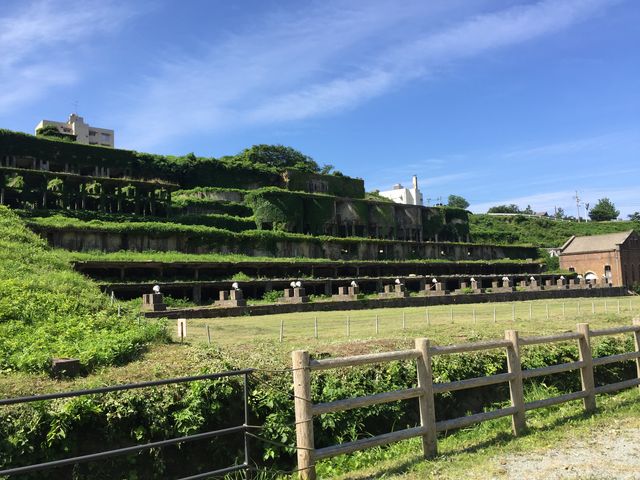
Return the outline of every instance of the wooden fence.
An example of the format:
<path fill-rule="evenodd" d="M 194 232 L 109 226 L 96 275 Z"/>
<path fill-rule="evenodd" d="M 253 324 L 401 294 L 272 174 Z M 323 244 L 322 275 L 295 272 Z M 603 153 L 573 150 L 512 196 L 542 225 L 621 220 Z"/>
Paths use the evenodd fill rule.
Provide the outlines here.
<path fill-rule="evenodd" d="M 446 346 L 431 346 L 427 338 L 415 339 L 415 349 L 347 357 L 313 360 L 307 351 L 292 351 L 298 464 L 301 479 L 312 480 L 316 478 L 315 461 L 415 437 L 421 436 L 425 458 L 431 458 L 437 454 L 437 433 L 467 426 L 484 421 L 511 415 L 514 436 L 520 435 L 526 428 L 525 412 L 582 398 L 586 412 L 593 412 L 596 407 L 596 394 L 607 393 L 640 385 L 640 319 L 633 319 L 633 325 L 591 331 L 587 323 L 577 324 L 577 331 L 546 336 L 520 338 L 516 330 L 506 330 L 505 339 Z M 314 447 L 313 416 L 413 398 L 418 398 L 421 424 L 415 427 L 318 449 Z M 311 397 L 311 371 L 406 360 L 416 360 L 418 387 L 317 404 L 313 403 Z M 511 406 L 497 410 L 436 422 L 434 398 L 436 394 L 495 384 L 509 382 Z M 463 353 L 500 348 L 506 349 L 508 372 L 494 375 L 444 383 L 433 383 L 431 358 L 436 355 Z M 523 380 L 572 370 L 580 370 L 582 387 L 580 391 L 531 402 L 524 402 Z M 579 361 L 526 370 L 521 369 L 520 347 L 568 341 L 578 341 Z M 635 342 L 635 351 L 593 359 L 590 343 L 592 337 L 633 333 Z M 593 367 L 627 360 L 636 360 L 637 378 L 595 388 Z"/>

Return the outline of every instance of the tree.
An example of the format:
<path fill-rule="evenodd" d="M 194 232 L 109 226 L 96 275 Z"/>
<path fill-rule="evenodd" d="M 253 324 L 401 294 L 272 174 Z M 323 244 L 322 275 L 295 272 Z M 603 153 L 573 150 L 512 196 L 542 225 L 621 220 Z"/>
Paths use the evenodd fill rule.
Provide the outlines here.
<path fill-rule="evenodd" d="M 451 207 L 464 209 L 468 208 L 470 204 L 469 203 L 464 197 L 452 194 L 448 196 L 448 206 Z"/>
<path fill-rule="evenodd" d="M 509 204 L 511 205 L 500 205 L 492 207 L 488 209 L 487 213 L 502 213 L 515 214 L 522 213 L 517 205 L 513 204 Z"/>
<path fill-rule="evenodd" d="M 629 220 L 633 221 L 640 222 L 640 212 L 637 211 L 633 213 L 628 215 Z"/>
<path fill-rule="evenodd" d="M 262 164 L 277 168 L 277 169 L 294 168 L 311 172 L 316 173 L 320 172 L 320 167 L 312 158 L 290 147 L 281 145 L 268 145 L 263 144 L 259 145 L 255 145 L 243 151 L 234 157 L 239 161 L 251 164 Z"/>
<path fill-rule="evenodd" d="M 620 214 L 619 210 L 616 210 L 615 206 L 607 197 L 599 199 L 589 212 L 589 217 L 594 221 L 608 221 L 616 219 Z"/>
<path fill-rule="evenodd" d="M 558 207 L 555 212 L 554 217 L 559 220 L 561 220 L 565 218 L 565 213 L 563 208 L 562 207 Z"/>

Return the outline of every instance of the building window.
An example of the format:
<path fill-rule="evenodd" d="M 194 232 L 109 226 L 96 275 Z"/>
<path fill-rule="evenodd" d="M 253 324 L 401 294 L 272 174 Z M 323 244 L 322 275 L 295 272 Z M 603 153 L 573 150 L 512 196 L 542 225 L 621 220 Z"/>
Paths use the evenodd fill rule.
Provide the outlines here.
<path fill-rule="evenodd" d="M 89 131 L 89 136 L 92 137 L 96 136 L 96 133 L 98 132 L 94 131 Z"/>
<path fill-rule="evenodd" d="M 102 133 L 101 136 L 101 141 L 106 143 L 110 142 L 110 135 L 106 133 Z"/>

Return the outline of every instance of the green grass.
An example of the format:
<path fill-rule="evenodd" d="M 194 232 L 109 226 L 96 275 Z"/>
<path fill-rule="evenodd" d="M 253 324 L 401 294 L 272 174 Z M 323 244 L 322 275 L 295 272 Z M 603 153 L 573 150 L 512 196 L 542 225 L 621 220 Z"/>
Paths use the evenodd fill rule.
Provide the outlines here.
<path fill-rule="evenodd" d="M 252 256 L 240 254 L 219 254 L 215 253 L 197 254 L 191 254 L 172 251 L 145 251 L 141 252 L 131 251 L 106 252 L 102 251 L 75 252 L 63 250 L 56 250 L 69 261 L 134 262 L 164 262 L 168 263 L 175 262 L 228 262 L 232 263 L 247 262 L 268 262 L 281 264 L 285 263 L 314 263 L 330 265 L 347 265 L 376 264 L 380 263 L 387 264 L 448 264 L 515 264 L 539 264 L 539 259 L 532 262 L 525 260 L 511 259 L 456 261 L 437 259 L 391 260 L 330 260 L 323 258 L 289 257 L 272 257 Z"/>
<path fill-rule="evenodd" d="M 377 448 L 321 462 L 318 466 L 319 478 L 334 478 L 342 480 L 372 479 L 376 478 L 412 480 L 432 479 L 455 480 L 463 478 L 484 479 L 509 478 L 504 465 L 506 456 L 520 456 L 546 452 L 569 447 L 578 439 L 589 440 L 595 433 L 615 425 L 616 428 L 635 429 L 640 428 L 640 393 L 636 388 L 613 395 L 597 396 L 598 410 L 593 416 L 585 415 L 581 400 L 527 413 L 528 433 L 518 438 L 511 436 L 509 418 L 490 421 L 440 437 L 438 442 L 439 454 L 434 460 L 423 460 L 420 439 L 414 439 L 398 443 L 386 448 Z M 543 390 L 529 391 L 527 401 L 536 399 L 539 393 L 550 394 Z"/>
<path fill-rule="evenodd" d="M 471 238 L 476 242 L 502 244 L 530 244 L 542 247 L 561 247 L 572 235 L 581 236 L 596 235 L 626 231 L 640 228 L 639 222 L 625 221 L 591 222 L 560 221 L 549 218 L 532 218 L 521 216 L 504 217 L 479 214 L 469 216 Z"/>
<path fill-rule="evenodd" d="M 163 328 L 151 325 L 138 326 L 136 319 L 136 314 L 125 309 L 122 316 L 118 318 L 116 307 L 110 306 L 108 298 L 101 293 L 97 285 L 74 271 L 64 258 L 46 247 L 44 240 L 27 229 L 22 221 L 6 207 L 0 205 L 0 325 L 0 373 L 16 370 L 31 371 L 44 371 L 49 369 L 51 357 L 68 357 L 79 358 L 84 371 L 89 371 L 97 366 L 125 362 L 137 356 L 149 342 L 163 335 Z"/>
<path fill-rule="evenodd" d="M 426 336 L 441 344 L 458 343 L 483 339 L 502 337 L 505 329 L 517 329 L 523 337 L 563 331 L 574 330 L 577 322 L 589 322 L 593 328 L 602 328 L 613 325 L 630 324 L 632 317 L 640 312 L 640 297 L 629 297 L 553 300 L 538 300 L 529 302 L 491 303 L 404 308 L 321 312 L 306 312 L 261 316 L 251 316 L 188 320 L 188 341 L 197 343 L 207 341 L 207 325 L 213 342 L 217 345 L 227 346 L 253 341 L 279 341 L 281 324 L 283 328 L 283 342 L 292 349 L 303 347 L 316 351 L 326 345 L 346 342 L 388 340 L 407 341 L 419 336 Z M 315 318 L 318 323 L 318 339 L 315 339 Z M 378 333 L 376 334 L 376 316 L 378 320 Z M 349 325 L 349 336 L 347 336 L 347 318 Z M 493 318 L 494 308 L 496 313 L 496 323 Z M 515 323 L 512 319 L 515 305 Z M 549 308 L 549 317 L 547 320 L 547 304 Z M 592 315 L 592 303 L 596 313 Z M 618 301 L 621 306 L 618 315 Z M 528 315 L 531 307 L 531 321 Z"/>

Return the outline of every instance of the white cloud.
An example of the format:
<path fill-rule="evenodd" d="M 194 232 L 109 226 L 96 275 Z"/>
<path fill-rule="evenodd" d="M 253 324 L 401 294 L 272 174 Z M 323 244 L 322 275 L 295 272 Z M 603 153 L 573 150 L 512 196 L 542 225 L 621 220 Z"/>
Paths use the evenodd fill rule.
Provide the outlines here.
<path fill-rule="evenodd" d="M 408 2 L 399 9 L 396 3 L 383 1 L 346 4 L 325 3 L 311 11 L 307 8 L 270 17 L 257 27 L 258 33 L 231 36 L 197 56 L 189 54 L 169 60 L 157 72 L 128 93 L 134 106 L 123 118 L 128 120 L 123 130 L 130 133 L 123 141 L 139 148 L 149 148 L 173 137 L 219 131 L 237 126 L 256 125 L 310 118 L 350 108 L 416 79 L 434 75 L 451 64 L 499 48 L 511 46 L 559 31 L 586 19 L 612 4 L 614 0 L 548 0 L 478 15 L 478 4 L 439 2 L 437 8 L 431 5 L 436 2 Z"/>
<path fill-rule="evenodd" d="M 545 157 L 551 157 L 555 160 L 564 156 L 568 156 L 587 151 L 591 153 L 595 151 L 607 151 L 613 146 L 618 145 L 622 142 L 627 143 L 634 140 L 638 132 L 634 132 L 631 138 L 627 132 L 616 132 L 565 141 L 510 151 L 502 155 L 502 158 L 510 160 L 515 159 L 539 159 Z"/>
<path fill-rule="evenodd" d="M 18 10 L 7 13 L 0 17 L 0 83 L 3 87 L 0 91 L 0 115 L 25 103 L 38 99 L 55 87 L 70 85 L 78 81 L 81 74 L 83 43 L 98 33 L 113 31 L 134 13 L 131 9 L 107 0 L 85 2 L 73 8 L 50 0 L 41 0 L 33 2 L 24 2 Z"/>

